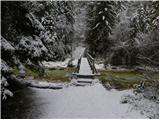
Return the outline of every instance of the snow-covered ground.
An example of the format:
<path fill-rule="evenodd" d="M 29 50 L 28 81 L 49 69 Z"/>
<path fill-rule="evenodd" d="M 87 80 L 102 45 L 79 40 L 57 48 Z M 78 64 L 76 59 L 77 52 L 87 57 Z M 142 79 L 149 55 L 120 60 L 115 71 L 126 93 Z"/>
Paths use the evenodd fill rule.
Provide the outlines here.
<path fill-rule="evenodd" d="M 37 90 L 40 92 L 39 96 L 42 100 L 42 102 L 45 98 L 45 103 L 47 103 L 48 104 L 43 104 L 43 109 L 44 113 L 42 114 L 40 118 L 145 118 L 145 116 L 141 115 L 140 111 L 136 110 L 131 110 L 129 104 L 122 104 L 120 103 L 121 97 L 125 94 L 129 94 L 133 92 L 130 90 L 120 91 L 114 90 L 108 91 L 104 88 L 103 88 L 101 84 L 98 83 L 92 86 L 78 87 L 72 86 L 68 87 L 68 88 L 53 92 L 54 91 L 47 91 Z M 44 98 L 43 95 L 50 94 L 50 96 Z"/>
<path fill-rule="evenodd" d="M 95 68 L 98 70 L 105 70 L 104 64 L 100 63 L 102 64 L 95 64 Z"/>
<path fill-rule="evenodd" d="M 158 118 L 159 116 L 159 111 L 158 102 L 144 98 L 141 94 L 135 95 L 132 90 L 128 90 L 118 91 L 114 89 L 112 89 L 109 91 L 104 88 L 99 82 L 98 82 L 93 85 L 77 87 L 73 84 L 71 83 L 65 86 L 64 84 L 63 89 L 62 89 L 58 91 L 47 90 L 33 89 L 34 91 L 38 93 L 39 98 L 42 99 L 38 102 L 41 103 L 45 102 L 45 104 L 42 104 L 43 110 L 42 114 L 38 116 L 40 117 L 38 118 Z M 50 68 L 59 68 L 57 67 L 63 68 L 67 67 L 68 63 L 70 60 L 69 58 L 62 62 L 56 61 L 58 62 L 43 62 L 43 66 Z M 72 63 L 75 67 L 76 66 L 78 61 L 78 57 L 79 59 L 83 53 L 85 49 L 82 47 L 77 47 L 74 53 L 73 54 L 73 59 Z M 83 63 L 80 68 L 80 73 L 83 72 L 83 74 L 90 74 L 91 70 L 89 70 L 90 67 L 88 66 L 87 59 L 83 58 L 82 59 L 82 63 Z M 102 64 L 95 64 L 96 69 L 103 70 L 105 69 L 104 64 L 100 63 Z M 44 82 L 38 82 L 40 83 L 35 83 L 35 85 L 42 86 L 48 86 L 48 83 L 45 84 Z M 108 65 L 106 69 L 112 69 L 112 67 Z M 57 86 L 54 84 L 50 83 L 50 86 Z"/>
<path fill-rule="evenodd" d="M 128 104 L 130 105 L 130 108 L 129 108 L 132 112 L 132 110 L 136 110 L 140 111 L 141 115 L 144 115 L 145 117 L 153 119 L 154 117 L 154 119 L 158 119 L 159 117 L 159 104 L 158 100 L 150 99 L 145 98 L 143 95 L 143 93 L 139 93 L 136 95 L 132 93 L 129 94 L 124 96 L 122 96 L 121 103 Z"/>
<path fill-rule="evenodd" d="M 79 59 L 74 59 L 72 62 L 72 64 L 73 66 L 77 66 L 78 60 Z"/>
<path fill-rule="evenodd" d="M 17 93 L 21 96 L 16 95 L 16 99 L 12 99 L 16 101 L 17 102 L 13 102 L 14 109 L 21 111 L 26 111 L 24 112 L 18 113 L 11 115 L 13 112 L 8 111 L 9 115 L 14 116 L 17 118 L 71 118 L 124 118 L 149 118 L 149 114 L 144 114 L 142 113 L 142 109 L 148 111 L 148 110 L 152 111 L 157 112 L 158 104 L 156 107 L 152 102 L 145 100 L 139 101 L 137 98 L 136 104 L 128 104 L 130 103 L 122 104 L 121 101 L 124 95 L 125 96 L 130 95 L 134 96 L 133 91 L 134 90 L 128 90 L 118 91 L 114 89 L 112 89 L 109 91 L 104 88 L 99 82 L 96 82 L 96 83 L 92 85 L 82 86 L 76 87 L 78 86 L 71 85 L 67 86 L 62 89 L 58 90 L 44 89 L 31 88 L 30 90 L 27 90 L 23 93 Z M 25 94 L 21 97 L 22 95 L 20 94 Z M 22 105 L 19 107 L 20 103 Z M 27 102 L 30 101 L 29 103 Z"/>
<path fill-rule="evenodd" d="M 66 58 L 65 61 L 53 61 L 55 62 L 51 61 L 43 61 L 42 64 L 44 67 L 49 68 L 66 68 L 67 67 L 69 62 L 71 59 L 72 58 Z M 75 50 L 72 54 L 73 59 L 72 57 L 73 61 L 72 59 L 72 65 L 75 66 L 76 66 L 79 58 L 83 55 L 85 48 L 81 46 L 78 46 L 78 48 L 77 46 Z"/>
<path fill-rule="evenodd" d="M 70 58 L 68 58 L 64 61 L 54 61 L 56 62 L 50 61 L 43 61 L 42 64 L 44 67 L 49 68 L 66 68 L 68 65 L 69 60 L 70 62 Z"/>
<path fill-rule="evenodd" d="M 50 88 L 48 89 L 43 89 L 31 88 L 23 93 L 24 89 L 18 92 L 19 96 L 15 94 L 13 97 L 15 97 L 9 105 L 15 109 L 19 111 L 25 111 L 20 113 L 14 113 L 14 111 L 6 111 L 7 116 L 12 116 L 12 118 L 69 118 L 124 118 L 159 118 L 159 102 L 151 100 L 144 98 L 142 94 L 134 94 L 132 89 L 119 91 L 115 89 L 108 90 L 96 79 L 89 79 L 93 82 L 89 86 L 88 82 L 86 85 L 77 87 L 74 83 L 74 79 L 71 83 L 52 83 L 41 81 L 30 80 L 26 81 L 31 87 Z M 79 79 L 76 79 L 82 81 L 83 78 Z M 54 89 L 60 89 L 58 90 L 52 90 Z"/>
<path fill-rule="evenodd" d="M 34 80 L 36 79 L 32 80 L 27 80 L 26 83 L 26 85 L 27 83 L 29 87 L 41 88 L 54 89 L 61 89 L 67 84 L 65 83 L 61 83 L 63 82 L 57 83 L 50 82 L 39 80 Z"/>
<path fill-rule="evenodd" d="M 41 117 L 43 118 L 150 118 L 150 117 L 154 118 L 158 118 L 158 104 L 149 100 L 145 99 L 141 96 L 142 97 L 138 97 L 133 94 L 133 90 L 128 90 L 118 91 L 114 89 L 108 91 L 99 83 L 95 83 L 94 85 L 81 87 L 70 86 L 67 88 L 62 90 L 56 91 L 53 93 L 48 91 L 48 92 L 53 95 L 47 98 L 48 103 L 55 103 L 53 104 L 48 104 L 44 109 L 44 116 Z M 132 102 L 126 104 L 122 104 L 121 101 L 123 98 L 123 96 L 127 96 L 128 95 L 136 97 L 134 98 L 136 99 L 131 99 Z M 49 111 L 53 111 L 53 107 L 54 108 L 55 112 L 46 112 Z M 52 99 L 55 95 L 56 97 L 57 98 Z"/>

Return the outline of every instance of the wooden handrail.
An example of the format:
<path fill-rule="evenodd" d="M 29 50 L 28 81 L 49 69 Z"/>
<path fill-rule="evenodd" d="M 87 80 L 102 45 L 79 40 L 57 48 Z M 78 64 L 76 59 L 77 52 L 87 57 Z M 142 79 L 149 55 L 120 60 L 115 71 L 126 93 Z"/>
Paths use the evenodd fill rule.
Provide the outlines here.
<path fill-rule="evenodd" d="M 78 60 L 78 63 L 76 68 L 75 73 L 79 73 L 80 68 L 81 60 L 83 56 L 86 56 L 91 69 L 93 74 L 96 73 L 97 73 L 97 71 L 95 67 L 94 60 L 94 59 L 87 51 L 86 49 L 84 53 Z"/>
<path fill-rule="evenodd" d="M 75 73 L 79 73 L 81 61 L 82 56 L 78 59 L 78 63 L 76 68 Z"/>
<path fill-rule="evenodd" d="M 87 55 L 91 60 L 95 60 L 94 59 L 88 52 Z"/>
<path fill-rule="evenodd" d="M 94 58 L 88 53 L 87 52 L 86 56 L 88 60 L 90 66 L 93 74 L 96 73 L 97 73 L 97 71 L 94 64 Z"/>

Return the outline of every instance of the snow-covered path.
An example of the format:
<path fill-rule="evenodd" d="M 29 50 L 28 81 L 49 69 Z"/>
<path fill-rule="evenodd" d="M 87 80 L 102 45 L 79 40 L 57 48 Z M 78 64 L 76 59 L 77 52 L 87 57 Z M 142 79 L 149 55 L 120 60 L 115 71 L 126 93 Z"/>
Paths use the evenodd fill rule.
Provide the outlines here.
<path fill-rule="evenodd" d="M 82 75 L 92 75 L 92 71 L 89 65 L 88 61 L 86 57 L 82 57 L 80 67 L 79 74 Z"/>
<path fill-rule="evenodd" d="M 128 104 L 121 104 L 121 97 L 123 97 L 123 95 L 133 95 L 133 91 L 132 90 L 128 90 L 118 91 L 114 89 L 112 89 L 109 91 L 105 89 L 103 85 L 98 81 L 100 80 L 94 79 L 79 78 L 75 80 L 73 79 L 70 83 L 63 87 L 63 89 L 58 90 L 44 89 L 30 88 L 26 88 L 14 94 L 14 95 L 13 99 L 10 99 L 9 103 L 6 103 L 7 107 L 3 108 L 2 114 L 6 116 L 8 116 L 6 118 L 26 118 L 34 119 L 42 118 L 46 119 L 46 118 L 50 119 L 57 118 L 113 118 L 146 118 L 148 117 L 143 114 L 142 114 L 140 110 L 136 109 L 133 108 L 132 105 Z M 82 57 L 80 67 L 79 74 L 82 75 L 93 75 L 88 61 L 86 57 Z M 80 84 L 85 86 L 80 86 L 78 87 L 73 83 L 77 81 L 81 81 Z M 84 52 L 84 50 L 83 50 L 79 53 L 80 57 Z M 39 85 L 43 84 L 45 83 L 39 83 L 41 84 Z M 84 83 L 86 84 L 81 84 Z M 4 116 L 2 117 L 5 118 Z"/>
<path fill-rule="evenodd" d="M 107 90 L 98 82 L 93 85 L 83 86 L 78 87 L 74 86 L 69 86 L 60 90 L 42 89 L 32 88 L 28 89 L 24 89 L 20 91 L 15 94 L 13 99 L 11 100 L 9 104 L 5 103 L 9 106 L 4 109 L 3 107 L 3 114 L 5 111 L 8 117 L 6 118 L 38 118 L 91 118 L 145 118 L 145 116 L 141 115 L 140 111 L 132 109 L 132 107 L 128 104 L 122 104 L 120 103 L 121 97 L 125 94 L 132 94 L 132 90 L 116 91 L 118 90 L 113 89 L 110 91 Z"/>

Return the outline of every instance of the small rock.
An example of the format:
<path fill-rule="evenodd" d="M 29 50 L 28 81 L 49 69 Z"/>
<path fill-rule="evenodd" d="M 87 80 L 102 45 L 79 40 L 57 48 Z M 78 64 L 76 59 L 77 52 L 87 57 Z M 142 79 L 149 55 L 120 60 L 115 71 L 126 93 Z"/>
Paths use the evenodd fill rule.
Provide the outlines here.
<path fill-rule="evenodd" d="M 70 67 L 74 67 L 72 60 L 73 62 L 72 58 L 68 63 L 68 65 L 66 66 Z"/>
<path fill-rule="evenodd" d="M 105 87 L 107 90 L 111 90 L 112 88 L 112 87 L 108 81 L 105 85 Z"/>
<path fill-rule="evenodd" d="M 128 100 L 122 100 L 121 103 L 123 104 L 128 103 Z"/>
<path fill-rule="evenodd" d="M 135 98 L 131 95 L 126 95 L 128 96 L 123 96 L 121 99 L 120 103 L 124 104 L 127 103 L 132 103 L 132 100 L 133 102 Z"/>
<path fill-rule="evenodd" d="M 25 78 L 26 73 L 24 69 L 20 69 L 19 73 L 17 77 L 20 78 Z"/>

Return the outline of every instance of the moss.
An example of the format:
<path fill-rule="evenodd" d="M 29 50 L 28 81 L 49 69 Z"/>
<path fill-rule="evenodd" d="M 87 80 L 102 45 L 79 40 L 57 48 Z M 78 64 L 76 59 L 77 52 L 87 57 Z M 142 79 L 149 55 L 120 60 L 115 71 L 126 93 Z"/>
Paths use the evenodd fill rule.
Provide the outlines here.
<path fill-rule="evenodd" d="M 13 71 L 12 71 L 14 75 L 18 75 L 19 72 L 17 67 L 15 65 L 13 68 Z"/>
<path fill-rule="evenodd" d="M 134 84 L 140 84 L 140 82 L 144 80 L 146 81 L 145 84 L 145 85 L 149 85 L 152 84 L 153 80 L 157 80 L 157 83 L 159 79 L 158 78 L 158 73 L 151 73 L 151 75 L 149 79 L 146 79 L 144 73 L 145 75 L 145 73 L 133 71 L 110 71 L 104 70 L 99 72 L 102 74 L 99 76 L 99 80 L 103 83 L 101 84 L 106 84 L 108 81 L 111 85 L 112 86 L 117 89 L 129 89 L 134 87 Z M 148 75 L 150 73 L 147 73 L 147 77 Z"/>
<path fill-rule="evenodd" d="M 59 80 L 68 81 L 70 77 L 70 76 L 73 71 L 72 69 L 66 68 L 67 69 L 59 70 L 53 70 L 47 69 L 45 70 L 47 74 L 47 76 L 43 77 L 43 79 L 50 80 Z"/>
<path fill-rule="evenodd" d="M 70 76 L 71 74 L 74 70 L 74 68 L 67 68 L 60 70 L 47 69 L 46 67 L 45 71 L 46 75 L 44 76 L 40 76 L 39 73 L 28 68 L 27 69 L 27 75 L 26 79 L 30 76 L 34 77 L 35 79 L 39 79 L 49 81 L 58 81 L 56 80 L 65 81 L 69 81 L 70 80 Z"/>
<path fill-rule="evenodd" d="M 26 68 L 26 77 L 31 76 L 35 78 L 38 78 L 39 77 L 39 73 L 33 70 L 32 70 L 27 67 Z"/>
<path fill-rule="evenodd" d="M 140 82 L 140 80 L 130 80 L 117 78 L 111 77 L 113 78 L 108 78 L 103 76 L 103 77 L 98 78 L 101 80 L 102 84 L 106 84 L 108 81 L 110 84 L 110 85 L 117 89 L 126 89 L 133 88 L 134 84 L 139 84 Z"/>

